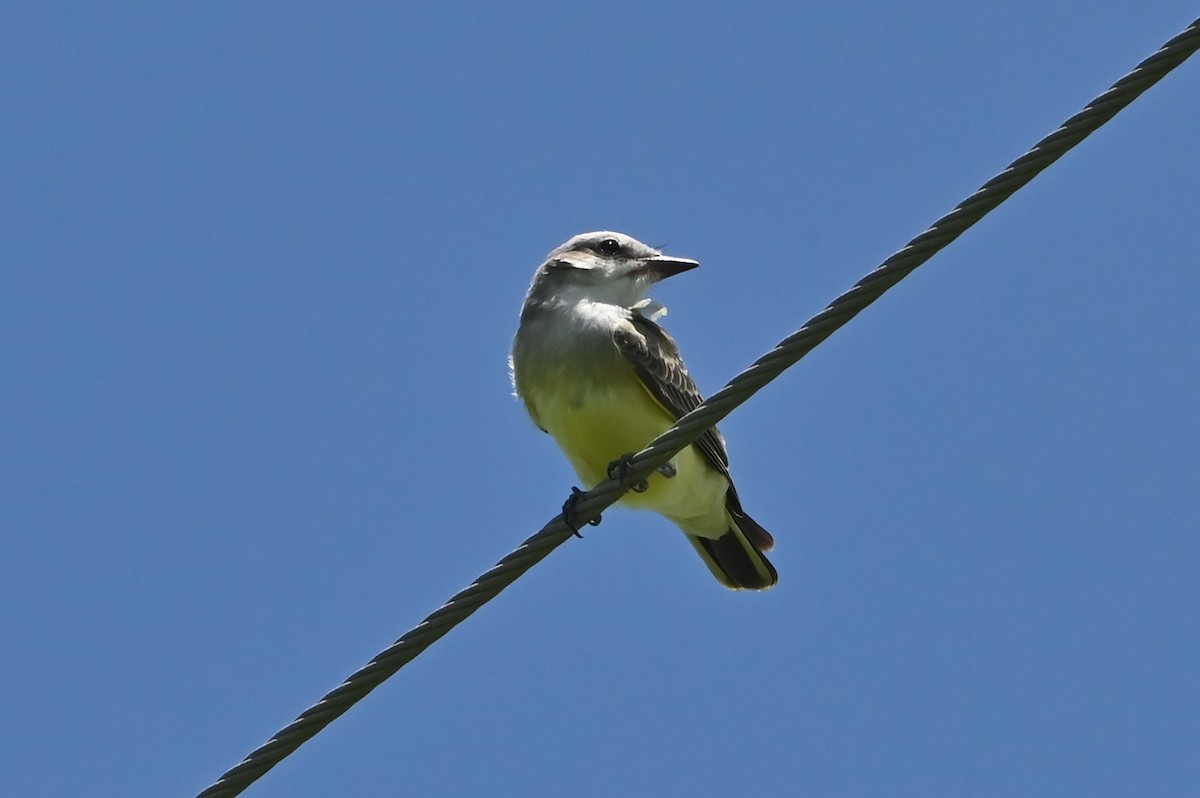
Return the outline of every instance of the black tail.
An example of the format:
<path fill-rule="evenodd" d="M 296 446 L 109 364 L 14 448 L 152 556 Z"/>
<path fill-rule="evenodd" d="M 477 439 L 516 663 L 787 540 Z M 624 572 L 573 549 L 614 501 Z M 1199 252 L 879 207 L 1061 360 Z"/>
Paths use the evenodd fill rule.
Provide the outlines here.
<path fill-rule="evenodd" d="M 726 512 L 729 528 L 728 532 L 719 538 L 708 538 L 692 535 L 689 538 L 716 578 L 728 588 L 762 590 L 774 586 L 778 580 L 777 570 L 762 552 L 773 548 L 773 537 L 742 510 L 736 494 L 730 489 L 727 499 Z"/>

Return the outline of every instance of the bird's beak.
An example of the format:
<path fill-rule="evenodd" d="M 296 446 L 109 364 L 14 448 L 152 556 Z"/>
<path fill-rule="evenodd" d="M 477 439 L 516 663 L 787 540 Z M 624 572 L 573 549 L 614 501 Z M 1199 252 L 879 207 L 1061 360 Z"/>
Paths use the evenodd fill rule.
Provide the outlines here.
<path fill-rule="evenodd" d="M 644 269 L 655 282 L 698 267 L 700 263 L 695 260 L 664 255 L 658 255 L 646 259 Z"/>

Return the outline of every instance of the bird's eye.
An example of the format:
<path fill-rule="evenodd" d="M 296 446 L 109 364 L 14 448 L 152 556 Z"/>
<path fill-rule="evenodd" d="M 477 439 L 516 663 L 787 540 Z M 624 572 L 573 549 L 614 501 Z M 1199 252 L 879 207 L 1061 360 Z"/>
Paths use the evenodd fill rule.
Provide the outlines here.
<path fill-rule="evenodd" d="M 602 254 L 613 256 L 618 255 L 621 251 L 621 246 L 617 239 L 613 238 L 607 238 L 602 240 L 598 243 L 597 248 Z"/>

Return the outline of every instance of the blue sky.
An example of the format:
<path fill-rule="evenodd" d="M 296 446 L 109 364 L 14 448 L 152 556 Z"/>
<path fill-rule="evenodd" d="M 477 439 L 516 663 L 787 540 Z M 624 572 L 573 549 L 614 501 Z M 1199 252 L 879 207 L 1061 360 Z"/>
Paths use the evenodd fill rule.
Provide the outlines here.
<path fill-rule="evenodd" d="M 0 12 L 0 229 L 0 643 L 4 698 L 0 760 L 7 788 L 22 796 L 192 796 L 554 515 L 574 481 L 566 462 L 511 395 L 505 361 L 527 280 L 545 253 L 577 231 L 617 228 L 704 264 L 657 291 L 699 386 L 713 391 L 1195 18 L 1191 3 L 621 4 L 7 4 Z M 744 504 L 777 538 L 778 589 L 759 595 L 722 591 L 674 528 L 658 517 L 614 509 L 249 789 L 247 796 L 526 795 L 1190 795 L 1200 780 L 1200 455 L 1198 319 L 1200 64 L 1193 59 L 723 423 Z"/>

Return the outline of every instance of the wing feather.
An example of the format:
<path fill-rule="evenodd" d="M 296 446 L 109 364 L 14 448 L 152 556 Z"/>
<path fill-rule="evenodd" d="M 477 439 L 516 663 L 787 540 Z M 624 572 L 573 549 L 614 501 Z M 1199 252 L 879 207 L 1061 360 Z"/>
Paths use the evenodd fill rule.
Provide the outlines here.
<path fill-rule="evenodd" d="M 676 419 L 696 408 L 704 399 L 685 366 L 676 343 L 667 332 L 654 322 L 634 312 L 630 317 L 631 327 L 620 326 L 614 334 L 614 341 L 622 354 L 632 366 L 641 383 L 655 400 Z M 730 481 L 729 461 L 724 439 L 715 427 L 710 427 L 693 443 L 710 463 Z"/>

